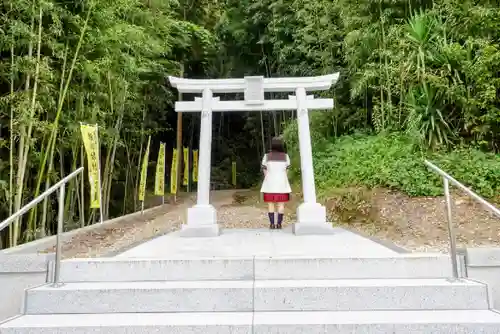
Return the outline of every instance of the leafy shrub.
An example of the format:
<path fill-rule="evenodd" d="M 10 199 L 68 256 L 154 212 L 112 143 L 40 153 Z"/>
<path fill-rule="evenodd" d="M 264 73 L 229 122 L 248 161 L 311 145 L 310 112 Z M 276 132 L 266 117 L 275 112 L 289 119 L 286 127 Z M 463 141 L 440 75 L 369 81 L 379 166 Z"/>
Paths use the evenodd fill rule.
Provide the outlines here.
<path fill-rule="evenodd" d="M 413 196 L 434 196 L 443 194 L 442 178 L 427 168 L 422 161 L 426 158 L 458 180 L 485 197 L 492 198 L 500 194 L 500 154 L 487 153 L 471 148 L 458 148 L 452 151 L 425 152 L 420 149 L 420 145 L 409 137 L 398 133 L 374 135 L 359 134 L 332 139 L 325 144 L 324 137 L 315 143 L 313 138 L 313 153 L 317 187 L 321 190 L 335 188 L 363 186 L 368 188 L 381 187 L 397 190 Z M 299 181 L 300 167 L 297 147 L 293 144 L 291 148 L 295 172 L 291 174 L 294 181 Z"/>
<path fill-rule="evenodd" d="M 363 188 L 341 188 L 330 191 L 326 191 L 319 194 L 320 200 L 326 205 L 328 212 L 328 220 L 347 224 L 355 222 L 370 223 L 377 220 L 378 211 L 374 205 L 372 192 Z"/>

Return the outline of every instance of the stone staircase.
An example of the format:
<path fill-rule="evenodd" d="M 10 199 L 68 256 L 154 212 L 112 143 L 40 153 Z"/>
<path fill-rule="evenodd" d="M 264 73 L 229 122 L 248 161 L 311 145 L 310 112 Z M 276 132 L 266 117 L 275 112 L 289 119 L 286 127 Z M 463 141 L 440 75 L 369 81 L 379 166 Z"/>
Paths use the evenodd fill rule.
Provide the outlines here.
<path fill-rule="evenodd" d="M 140 259 L 122 258 L 78 259 L 62 261 L 61 279 L 65 284 L 59 287 L 44 285 L 26 291 L 24 314 L 0 325 L 0 334 L 10 334 L 125 333 L 129 334 L 150 333 L 242 333 L 342 333 L 378 334 L 383 333 L 500 333 L 500 315 L 489 309 L 487 286 L 470 280 L 450 281 L 451 272 L 448 256 L 436 254 L 397 254 L 390 256 L 354 257 L 282 256 L 223 257 L 181 257 Z"/>

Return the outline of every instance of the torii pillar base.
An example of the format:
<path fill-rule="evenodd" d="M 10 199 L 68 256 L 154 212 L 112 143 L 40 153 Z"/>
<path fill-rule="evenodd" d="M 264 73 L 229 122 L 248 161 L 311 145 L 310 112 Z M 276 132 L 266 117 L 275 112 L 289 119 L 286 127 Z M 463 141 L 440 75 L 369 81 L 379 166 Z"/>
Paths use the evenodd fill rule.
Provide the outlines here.
<path fill-rule="evenodd" d="M 183 224 L 180 233 L 181 237 L 216 237 L 220 235 L 220 229 L 217 223 L 217 218 L 216 209 L 211 205 L 196 205 L 187 209 L 187 224 Z"/>
<path fill-rule="evenodd" d="M 331 223 L 326 221 L 326 208 L 318 203 L 302 203 L 297 209 L 297 218 L 298 222 L 293 225 L 293 233 L 296 235 L 321 235 L 334 234 L 335 231 Z"/>

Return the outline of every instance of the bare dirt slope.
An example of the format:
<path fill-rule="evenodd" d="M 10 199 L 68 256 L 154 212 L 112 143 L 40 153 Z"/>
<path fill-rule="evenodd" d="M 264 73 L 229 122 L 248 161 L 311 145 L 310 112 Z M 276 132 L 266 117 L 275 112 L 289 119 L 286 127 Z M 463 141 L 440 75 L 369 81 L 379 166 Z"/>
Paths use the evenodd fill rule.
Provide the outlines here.
<path fill-rule="evenodd" d="M 436 250 L 446 251 L 449 246 L 448 225 L 446 214 L 444 197 L 427 197 L 411 198 L 401 194 L 384 191 L 373 192 L 372 201 L 374 210 L 376 214 L 374 222 L 368 232 L 381 238 L 392 241 L 405 248 L 419 251 Z M 452 216 L 457 238 L 457 246 L 462 247 L 468 247 L 492 245 L 500 245 L 500 219 L 492 215 L 481 205 L 469 198 L 457 193 L 452 196 Z M 367 230 L 362 225 L 358 224 L 354 228 Z"/>
<path fill-rule="evenodd" d="M 392 242 L 406 249 L 416 251 L 440 251 L 447 252 L 449 247 L 448 226 L 445 214 L 445 202 L 443 197 L 411 197 L 382 189 L 369 190 L 363 189 L 343 189 L 333 191 L 321 200 L 326 204 L 331 221 L 342 226 L 383 240 Z M 500 219 L 490 214 L 480 205 L 469 198 L 459 194 L 453 194 L 453 220 L 459 247 L 472 246 L 500 245 Z M 264 202 L 261 203 L 258 193 L 252 192 L 235 193 L 236 199 L 235 204 L 225 205 L 222 215 L 224 226 L 228 228 L 239 227 L 264 227 L 268 225 Z M 294 220 L 294 212 L 301 199 L 300 193 L 294 195 L 288 209 L 285 225 Z"/>

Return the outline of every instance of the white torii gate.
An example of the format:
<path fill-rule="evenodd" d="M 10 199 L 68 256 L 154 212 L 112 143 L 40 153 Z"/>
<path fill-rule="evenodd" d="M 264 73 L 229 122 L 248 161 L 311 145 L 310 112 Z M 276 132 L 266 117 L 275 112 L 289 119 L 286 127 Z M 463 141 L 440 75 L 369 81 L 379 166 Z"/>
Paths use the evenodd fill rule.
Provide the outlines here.
<path fill-rule="evenodd" d="M 190 237 L 201 237 L 218 236 L 220 232 L 218 224 L 216 210 L 209 202 L 210 188 L 212 125 L 212 112 L 239 111 L 297 110 L 302 182 L 304 201 L 297 209 L 297 222 L 294 226 L 294 233 L 298 235 L 307 234 L 328 234 L 334 232 L 331 224 L 326 221 L 326 211 L 325 207 L 316 202 L 316 197 L 308 109 L 333 109 L 334 99 L 315 99 L 306 92 L 327 90 L 338 81 L 339 73 L 314 77 L 266 78 L 259 76 L 252 76 L 241 79 L 188 79 L 169 76 L 169 82 L 182 93 L 201 93 L 203 98 L 197 98 L 193 101 L 179 101 L 174 104 L 176 112 L 202 112 L 200 135 L 198 172 L 197 204 L 187 210 L 187 223 L 182 226 L 181 236 Z M 237 101 L 222 101 L 217 97 L 213 97 L 213 93 L 240 93 L 244 92 L 244 100 Z M 295 92 L 295 96 L 289 96 L 288 100 L 284 99 L 272 100 L 265 100 L 264 92 Z"/>

